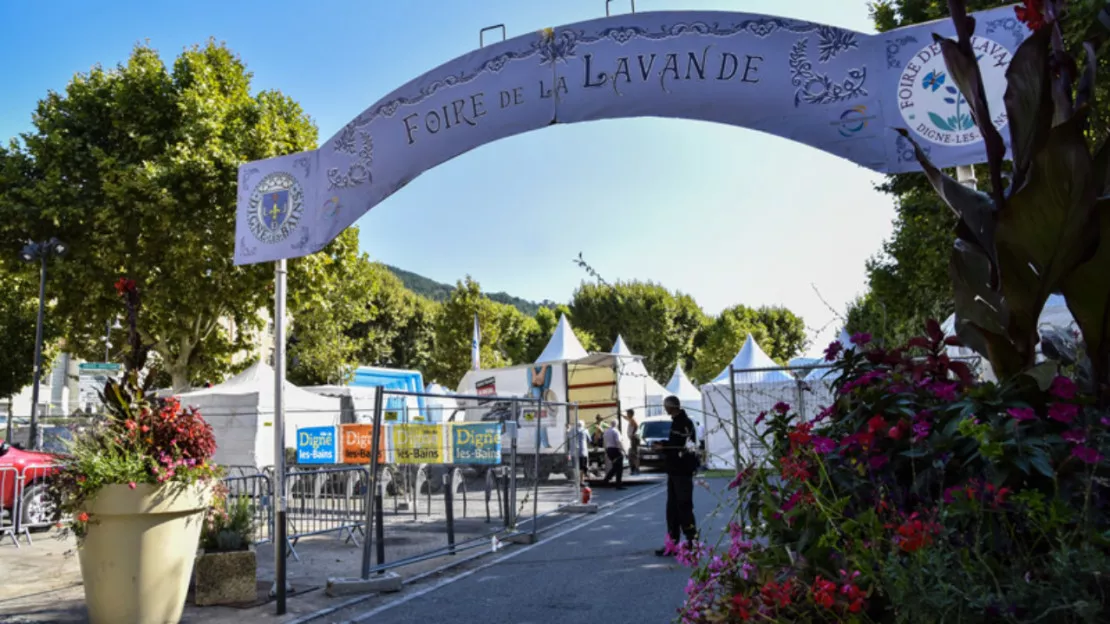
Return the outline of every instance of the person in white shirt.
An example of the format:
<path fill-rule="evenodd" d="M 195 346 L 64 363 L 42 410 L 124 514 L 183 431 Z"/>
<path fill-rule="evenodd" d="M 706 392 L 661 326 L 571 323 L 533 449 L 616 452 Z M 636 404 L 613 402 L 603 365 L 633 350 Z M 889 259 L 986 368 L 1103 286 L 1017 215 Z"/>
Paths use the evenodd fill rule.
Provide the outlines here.
<path fill-rule="evenodd" d="M 603 437 L 607 456 L 612 461 L 612 466 L 604 478 L 604 482 L 607 486 L 615 476 L 617 490 L 623 489 L 622 480 L 624 465 L 624 442 L 623 437 L 620 431 L 619 418 L 610 423 L 609 427 L 605 432 Z"/>
<path fill-rule="evenodd" d="M 588 477 L 588 461 L 589 453 L 588 448 L 590 436 L 585 424 L 581 421 L 578 421 L 575 436 L 576 441 L 575 446 L 579 471 L 580 484 L 585 485 Z"/>

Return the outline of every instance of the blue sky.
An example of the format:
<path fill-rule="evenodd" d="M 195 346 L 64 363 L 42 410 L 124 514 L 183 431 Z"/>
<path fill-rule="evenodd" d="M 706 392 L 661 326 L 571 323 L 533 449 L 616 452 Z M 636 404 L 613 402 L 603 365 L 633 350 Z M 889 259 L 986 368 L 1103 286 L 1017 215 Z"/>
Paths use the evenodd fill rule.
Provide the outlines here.
<path fill-rule="evenodd" d="M 864 264 L 891 231 L 892 201 L 872 188 L 882 177 L 834 157 L 783 139 L 732 127 L 680 120 L 636 119 L 558 126 L 489 144 L 428 172 L 360 220 L 362 248 L 374 258 L 449 283 L 470 273 L 488 291 L 506 291 L 528 299 L 566 301 L 586 275 L 570 261 L 581 252 L 607 280 L 644 278 L 690 294 L 712 315 L 731 304 L 784 305 L 803 316 L 809 327 L 822 327 L 834 320 L 811 284 L 838 310 L 865 288 Z M 240 54 L 253 72 L 255 89 L 276 88 L 299 101 L 319 125 L 321 142 L 383 95 L 418 75 L 477 46 L 481 27 L 504 22 L 511 36 L 604 15 L 604 0 L 481 0 L 412 0 L 216 1 L 164 2 L 61 0 L 5 0 L 0 3 L 0 23 L 9 26 L 0 42 L 0 140 L 28 129 L 35 102 L 98 62 L 110 67 L 126 59 L 134 43 L 148 40 L 169 60 L 187 46 L 215 36 Z M 699 9 L 777 14 L 873 33 L 864 0 L 638 0 L 637 11 Z M 835 321 L 815 341 L 809 352 L 817 353 L 836 333 Z M 627 11 L 628 2 L 615 1 L 613 12 Z"/>

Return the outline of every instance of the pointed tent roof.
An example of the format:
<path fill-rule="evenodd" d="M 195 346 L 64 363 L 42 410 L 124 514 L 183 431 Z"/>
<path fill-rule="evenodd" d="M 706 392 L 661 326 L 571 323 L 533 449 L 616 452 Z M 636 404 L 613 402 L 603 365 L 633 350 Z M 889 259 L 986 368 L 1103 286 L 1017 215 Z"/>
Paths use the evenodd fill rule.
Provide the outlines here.
<path fill-rule="evenodd" d="M 610 352 L 613 355 L 632 357 L 633 355 L 630 349 L 624 341 L 622 336 L 618 334 L 616 341 Z"/>
<path fill-rule="evenodd" d="M 736 356 L 731 363 L 732 368 L 736 370 L 765 369 L 780 368 L 758 345 L 749 333 L 745 342 Z M 747 373 L 743 375 L 742 383 L 760 383 L 791 382 L 795 379 L 787 372 L 780 370 L 768 370 Z M 729 383 L 729 367 L 725 367 L 722 371 L 711 383 Z"/>
<path fill-rule="evenodd" d="M 837 339 L 842 345 L 844 349 L 851 349 L 855 347 L 854 342 L 853 342 L 845 327 L 845 328 L 842 328 Z"/>
<path fill-rule="evenodd" d="M 552 336 L 542 353 L 537 359 L 536 363 L 554 362 L 586 358 L 588 354 L 575 335 L 564 313 L 560 318 Z"/>
<path fill-rule="evenodd" d="M 669 394 L 676 396 L 682 401 L 699 400 L 701 395 L 699 390 L 690 380 L 683 370 L 680 365 L 676 365 L 674 372 L 670 380 L 665 387 Z"/>

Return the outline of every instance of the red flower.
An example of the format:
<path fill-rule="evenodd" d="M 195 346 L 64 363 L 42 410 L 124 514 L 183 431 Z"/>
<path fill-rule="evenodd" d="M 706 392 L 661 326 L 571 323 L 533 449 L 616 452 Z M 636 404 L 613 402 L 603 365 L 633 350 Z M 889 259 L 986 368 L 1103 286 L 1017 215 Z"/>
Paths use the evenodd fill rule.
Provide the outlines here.
<path fill-rule="evenodd" d="M 80 512 L 77 516 L 78 523 L 79 522 L 84 523 L 88 521 L 89 517 L 88 513 L 84 512 Z"/>
<path fill-rule="evenodd" d="M 812 592 L 815 603 L 826 609 L 831 609 L 835 603 L 836 585 L 832 582 L 819 577 L 815 580 Z"/>
<path fill-rule="evenodd" d="M 887 424 L 884 418 L 880 415 L 874 415 L 868 422 L 868 432 L 873 435 L 879 434 L 886 428 Z"/>
<path fill-rule="evenodd" d="M 939 532 L 939 525 L 929 521 L 922 521 L 915 512 L 898 527 L 896 541 L 902 551 L 912 553 L 932 543 L 934 535 Z"/>
<path fill-rule="evenodd" d="M 1015 14 L 1018 20 L 1024 23 L 1033 31 L 1039 30 L 1045 26 L 1045 18 L 1044 13 L 1043 0 L 1023 0 L 1024 5 L 1015 7 Z"/>
<path fill-rule="evenodd" d="M 130 279 L 122 277 L 115 282 L 115 290 L 117 291 L 118 295 L 122 297 L 134 292 L 137 289 L 135 281 Z"/>
<path fill-rule="evenodd" d="M 791 448 L 794 450 L 808 446 L 813 436 L 809 433 L 812 429 L 812 423 L 804 423 L 797 426 L 794 431 L 790 432 L 788 436 Z"/>
<path fill-rule="evenodd" d="M 746 621 L 751 619 L 752 613 L 753 601 L 749 598 L 741 594 L 733 595 L 732 602 L 733 609 L 735 610 L 742 621 Z"/>

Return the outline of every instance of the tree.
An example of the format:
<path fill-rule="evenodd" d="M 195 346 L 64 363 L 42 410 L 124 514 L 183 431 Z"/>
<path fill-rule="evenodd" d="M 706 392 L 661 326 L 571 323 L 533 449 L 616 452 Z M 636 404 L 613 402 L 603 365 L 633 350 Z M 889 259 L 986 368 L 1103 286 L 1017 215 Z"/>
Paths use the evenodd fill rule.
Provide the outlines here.
<path fill-rule="evenodd" d="M 15 261 L 14 255 L 0 259 L 0 267 L 6 268 L 4 287 L 0 289 L 0 400 L 8 399 L 33 382 L 33 366 L 38 303 L 37 280 L 32 280 L 31 275 L 37 276 L 37 272 L 28 271 L 21 273 L 11 266 Z M 44 326 L 44 337 L 53 334 Z M 54 317 L 48 312 L 45 317 L 48 322 Z M 43 362 L 50 361 L 44 353 Z M 43 340 L 49 346 L 49 340 Z"/>
<path fill-rule="evenodd" d="M 435 323 L 440 305 L 409 290 L 391 268 L 379 263 L 372 263 L 369 268 L 369 279 L 362 296 L 362 302 L 368 312 L 366 318 L 352 326 L 346 333 L 359 342 L 358 361 L 363 364 L 390 367 L 423 370 L 432 362 L 435 336 Z"/>
<path fill-rule="evenodd" d="M 298 385 L 342 384 L 349 381 L 359 362 L 360 341 L 350 332 L 358 324 L 366 322 L 372 313 L 365 300 L 375 277 L 374 266 L 367 256 L 358 254 L 358 228 L 352 227 L 343 232 L 324 251 L 302 259 L 289 274 L 291 330 L 289 353 L 290 361 L 289 380 Z"/>
<path fill-rule="evenodd" d="M 704 322 L 705 315 L 695 301 L 687 295 L 671 292 L 655 283 L 631 281 L 612 284 L 598 284 L 584 283 L 574 293 L 570 307 L 574 324 L 592 335 L 604 345 L 611 345 L 618 335 L 622 335 L 632 352 L 645 357 L 645 365 L 654 378 L 668 379 L 676 363 L 689 364 L 688 358 L 693 351 L 695 337 Z"/>
<path fill-rule="evenodd" d="M 481 333 L 480 350 L 480 363 L 483 368 L 497 368 L 515 364 L 509 351 L 520 350 L 520 334 L 526 330 L 524 323 L 514 318 L 512 314 L 525 318 L 518 310 L 505 304 L 496 303 L 483 295 L 477 282 L 467 276 L 464 280 L 460 280 L 440 309 L 435 326 L 435 357 L 428 367 L 428 378 L 449 387 L 456 387 L 471 365 L 471 353 L 474 319 L 477 313 Z"/>
<path fill-rule="evenodd" d="M 82 358 L 97 359 L 105 324 L 120 313 L 112 285 L 121 275 L 135 279 L 144 296 L 144 312 L 140 332 L 172 379 L 174 390 L 229 368 L 231 355 L 252 344 L 260 313 L 271 300 L 272 266 L 264 264 L 237 267 L 232 264 L 238 171 L 242 162 L 315 148 L 317 129 L 298 104 L 275 90 L 251 95 L 250 76 L 243 62 L 225 46 L 211 41 L 183 52 L 168 70 L 153 48 L 137 45 L 127 62 L 110 71 L 100 67 L 76 76 L 62 93 L 51 92 L 37 105 L 33 129 L 0 153 L 0 251 L 13 255 L 24 240 L 58 237 L 70 245 L 69 257 L 51 267 L 59 282 L 67 285 L 52 292 L 66 347 Z"/>
<path fill-rule="evenodd" d="M 762 307 L 755 309 L 742 305 L 737 305 L 725 310 L 705 326 L 698 340 L 699 345 L 694 356 L 694 366 L 690 372 L 691 378 L 700 384 L 713 380 L 730 363 L 742 346 L 749 334 L 771 358 L 781 365 L 785 365 L 803 349 L 806 340 L 805 325 L 802 319 L 783 307 Z"/>

